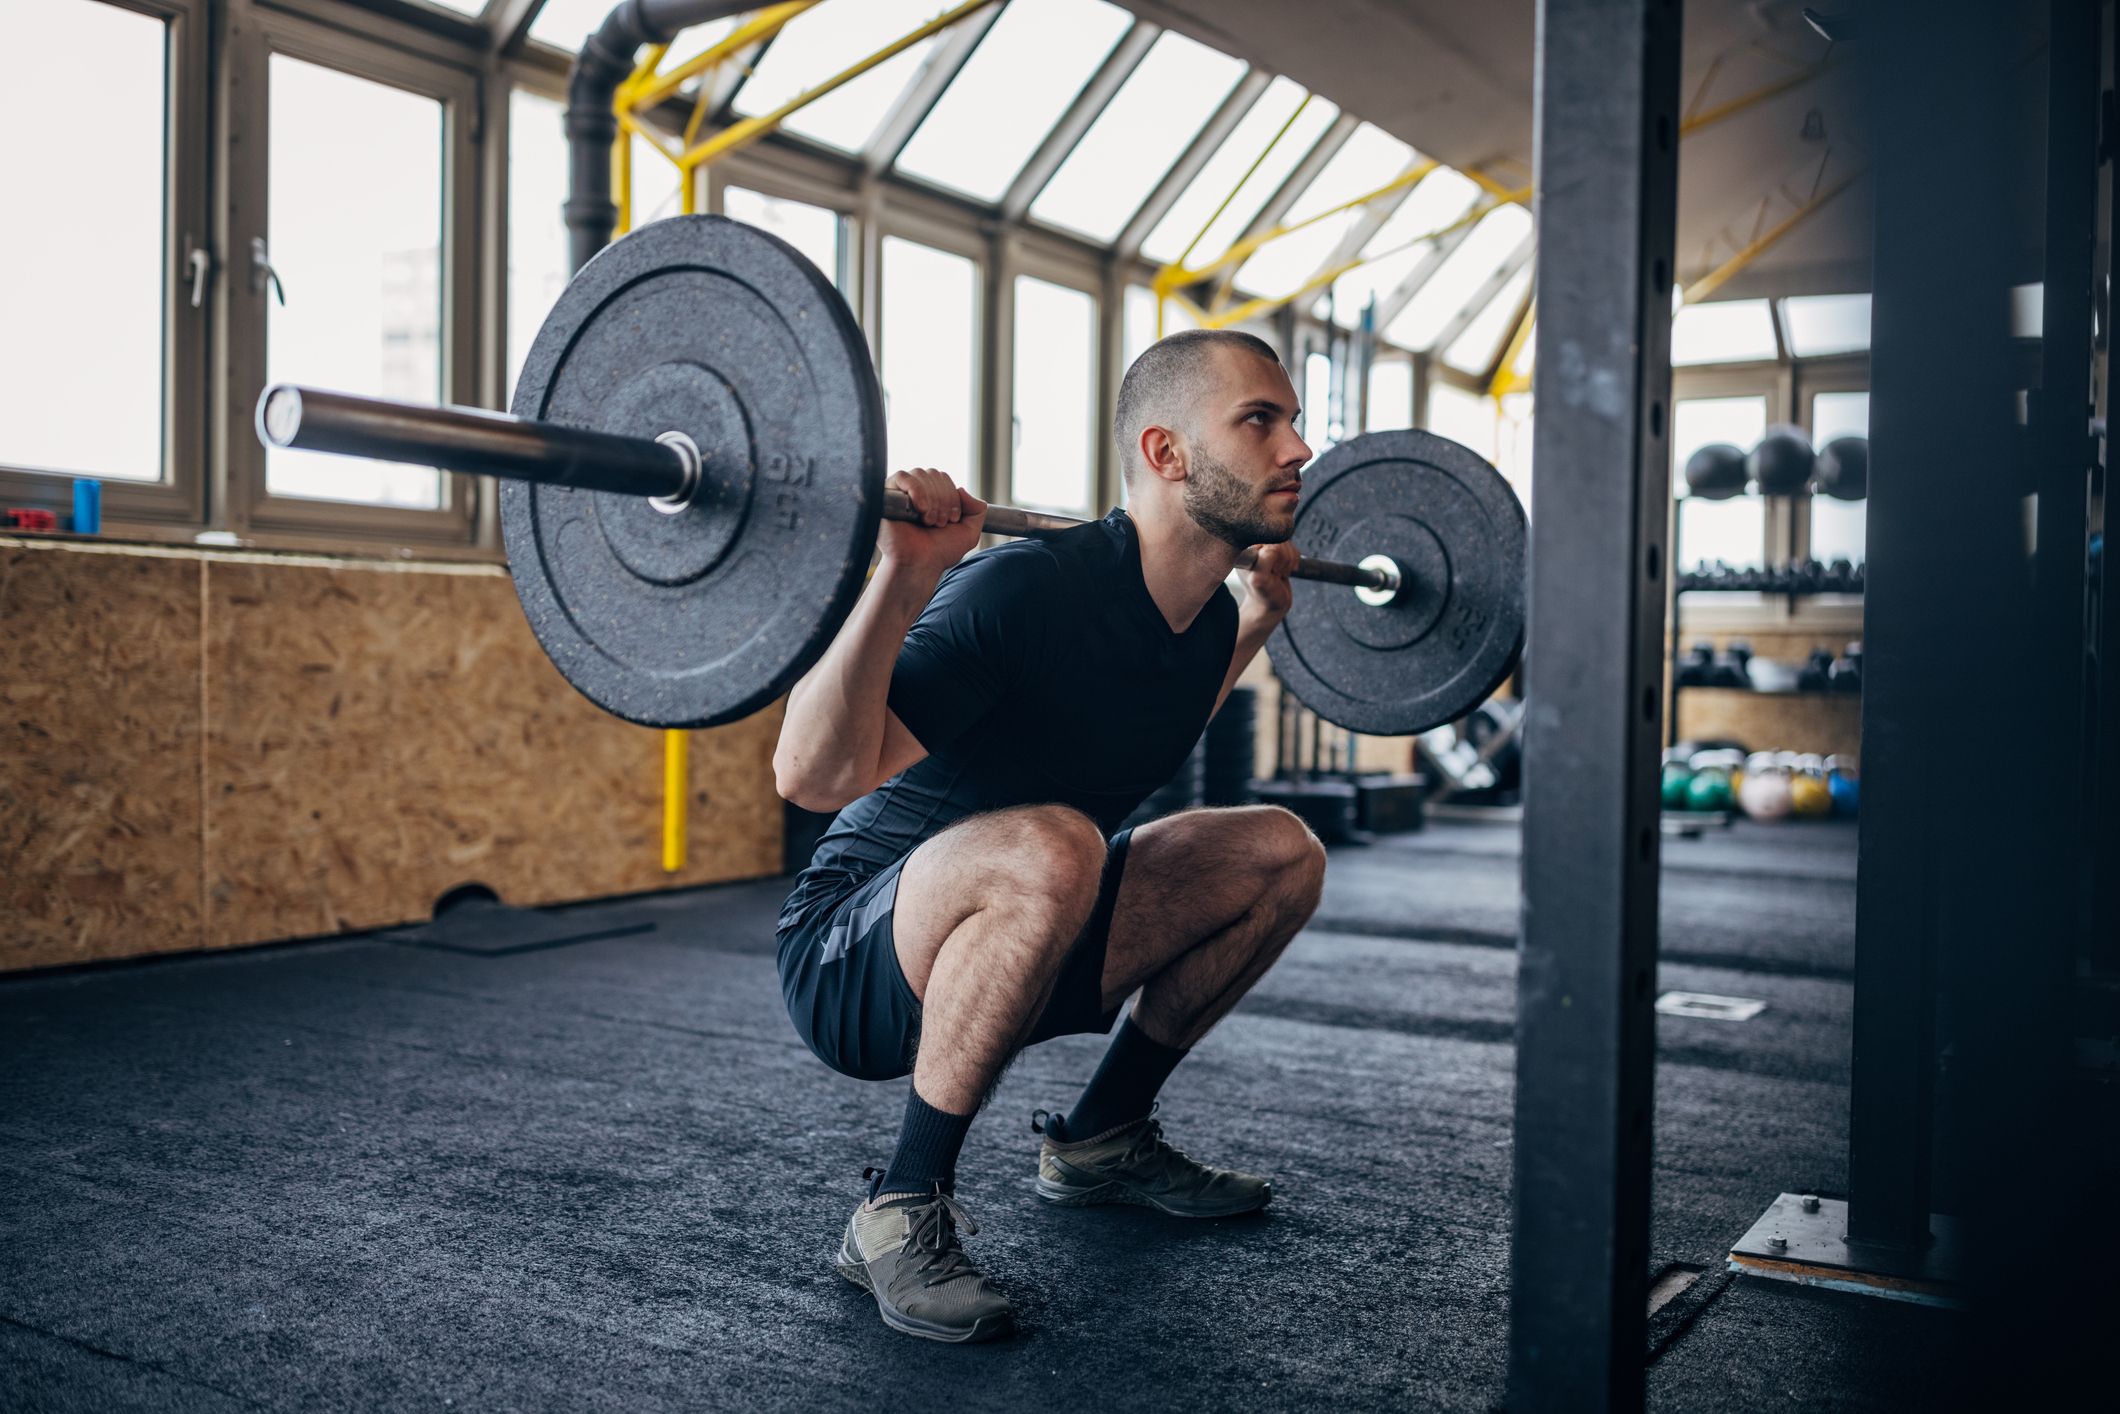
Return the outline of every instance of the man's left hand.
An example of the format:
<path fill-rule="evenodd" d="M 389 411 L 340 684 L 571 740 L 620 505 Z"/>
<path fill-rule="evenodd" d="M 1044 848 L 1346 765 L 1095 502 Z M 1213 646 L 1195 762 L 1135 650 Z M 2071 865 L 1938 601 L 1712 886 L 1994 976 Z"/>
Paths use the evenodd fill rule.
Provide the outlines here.
<path fill-rule="evenodd" d="M 1291 574 L 1300 559 L 1300 554 L 1291 543 L 1256 546 L 1257 558 L 1247 574 L 1246 585 L 1249 593 L 1243 608 L 1243 615 L 1269 629 L 1279 623 L 1289 610 L 1293 597 Z"/>

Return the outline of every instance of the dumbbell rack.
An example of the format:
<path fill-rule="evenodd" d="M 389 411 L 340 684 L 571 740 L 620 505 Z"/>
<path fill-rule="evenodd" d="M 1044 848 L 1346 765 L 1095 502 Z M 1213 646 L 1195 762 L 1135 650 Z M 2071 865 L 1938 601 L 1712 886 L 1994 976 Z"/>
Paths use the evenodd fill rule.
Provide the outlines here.
<path fill-rule="evenodd" d="M 1666 709 L 1667 740 L 1677 740 L 1679 693 L 1683 688 L 1703 685 L 1681 683 L 1679 671 L 1685 651 L 1681 607 L 1684 596 L 1690 593 L 1750 592 L 1784 598 L 1792 607 L 1796 601 L 1826 593 L 1847 597 L 1861 598 L 1861 590 L 1830 590 L 1736 591 L 1698 587 L 1689 589 L 1679 583 L 1682 565 L 1680 531 L 1684 516 L 1673 513 L 1668 562 L 1672 569 L 1673 583 L 1669 635 L 1669 685 Z M 1724 689 L 1728 691 L 1745 690 L 1762 697 L 1853 697 L 1852 693 L 1804 688 L 1767 689 Z"/>

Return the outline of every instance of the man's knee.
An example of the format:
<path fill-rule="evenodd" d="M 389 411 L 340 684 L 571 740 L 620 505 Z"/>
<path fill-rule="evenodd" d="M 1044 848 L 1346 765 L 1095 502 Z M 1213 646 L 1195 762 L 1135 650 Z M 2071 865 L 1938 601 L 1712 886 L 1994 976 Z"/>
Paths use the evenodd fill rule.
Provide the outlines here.
<path fill-rule="evenodd" d="M 1261 873 L 1272 878 L 1285 903 L 1308 910 L 1315 907 L 1321 894 L 1326 865 L 1326 849 L 1302 819 L 1281 806 L 1257 806 L 1256 847 L 1260 852 Z"/>
<path fill-rule="evenodd" d="M 1085 814 L 1063 806 L 1040 805 L 1015 808 L 985 817 L 987 837 L 981 844 L 981 885 L 985 903 L 1045 911 L 1079 926 L 1095 905 L 1108 846 L 1100 828 Z"/>

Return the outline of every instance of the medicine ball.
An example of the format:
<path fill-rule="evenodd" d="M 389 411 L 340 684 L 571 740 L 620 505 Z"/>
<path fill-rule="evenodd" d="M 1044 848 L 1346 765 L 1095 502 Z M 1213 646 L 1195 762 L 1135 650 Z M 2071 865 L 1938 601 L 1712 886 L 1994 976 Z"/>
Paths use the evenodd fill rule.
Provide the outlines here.
<path fill-rule="evenodd" d="M 1689 457 L 1684 470 L 1684 478 L 1690 494 L 1713 500 L 1727 499 L 1743 492 L 1747 481 L 1746 459 L 1740 448 L 1726 443 L 1712 443 L 1701 447 Z"/>
<path fill-rule="evenodd" d="M 1867 493 L 1867 438 L 1850 435 L 1830 441 L 1817 455 L 1815 465 L 1815 486 L 1820 493 L 1842 500 L 1862 500 Z"/>
<path fill-rule="evenodd" d="M 1746 816 L 1761 821 L 1777 821 L 1785 819 L 1792 813 L 1792 794 L 1790 778 L 1777 771 L 1747 772 L 1739 791 L 1739 803 Z"/>
<path fill-rule="evenodd" d="M 1784 424 L 1770 428 L 1755 447 L 1748 460 L 1747 469 L 1762 495 L 1791 495 L 1800 491 L 1811 481 L 1816 460 L 1812 447 L 1799 428 Z"/>

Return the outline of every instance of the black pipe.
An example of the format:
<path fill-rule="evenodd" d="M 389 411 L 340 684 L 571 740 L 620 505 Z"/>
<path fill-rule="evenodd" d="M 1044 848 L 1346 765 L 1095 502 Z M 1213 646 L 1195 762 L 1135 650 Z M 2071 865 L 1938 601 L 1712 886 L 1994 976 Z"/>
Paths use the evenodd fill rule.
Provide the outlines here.
<path fill-rule="evenodd" d="M 633 70 L 641 45 L 668 43 L 684 28 L 755 8 L 756 0 L 622 0 L 582 46 L 570 75 L 565 127 L 569 148 L 570 182 L 564 213 L 569 233 L 570 272 L 577 271 L 610 241 L 615 227 L 617 208 L 611 197 L 611 149 L 619 131 L 613 105 L 617 88 Z"/>

